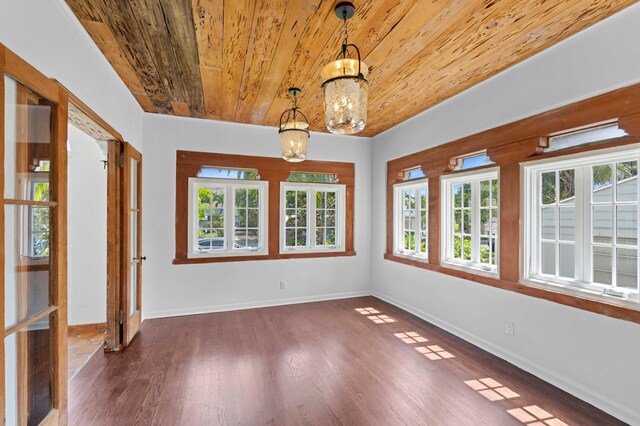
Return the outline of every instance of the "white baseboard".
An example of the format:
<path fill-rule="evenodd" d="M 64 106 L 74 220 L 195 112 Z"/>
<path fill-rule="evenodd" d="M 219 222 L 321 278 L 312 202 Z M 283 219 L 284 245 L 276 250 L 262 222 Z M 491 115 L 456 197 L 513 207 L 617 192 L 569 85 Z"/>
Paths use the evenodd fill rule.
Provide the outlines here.
<path fill-rule="evenodd" d="M 558 375 L 558 374 L 538 365 L 534 362 L 530 361 L 450 324 L 423 311 L 378 291 L 373 290 L 370 294 L 380 299 L 408 312 L 457 336 L 506 361 L 579 398 L 593 405 L 619 419 L 632 425 L 640 425 L 640 414 L 620 405 L 604 396 L 573 381 Z"/>
<path fill-rule="evenodd" d="M 144 312 L 144 319 L 150 319 L 193 315 L 220 312 L 269 307 L 305 303 L 332 300 L 349 298 L 366 296 L 370 296 L 372 292 L 368 291 L 345 292 L 304 297 L 279 299 L 267 300 L 242 303 L 196 307 L 192 308 L 163 310 L 160 311 Z"/>

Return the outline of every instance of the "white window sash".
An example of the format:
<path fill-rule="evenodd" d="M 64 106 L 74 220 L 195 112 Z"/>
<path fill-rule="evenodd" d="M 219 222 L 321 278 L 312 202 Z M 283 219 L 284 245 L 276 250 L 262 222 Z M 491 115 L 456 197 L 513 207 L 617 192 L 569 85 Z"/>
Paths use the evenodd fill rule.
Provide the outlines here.
<path fill-rule="evenodd" d="M 489 265 L 480 262 L 480 216 L 480 182 L 488 180 L 498 180 L 498 188 L 500 188 L 499 181 L 499 168 L 484 169 L 480 172 L 476 171 L 463 172 L 441 177 L 441 221 L 442 225 L 441 234 L 441 250 L 443 257 L 441 262 L 443 266 L 472 271 L 477 274 L 494 277 L 499 275 L 499 255 L 500 249 L 499 241 L 500 227 L 498 223 L 495 239 L 496 243 L 495 251 L 496 265 Z M 454 208 L 453 185 L 471 183 L 471 237 L 472 247 L 471 260 L 455 259 L 454 254 L 454 234 L 453 230 L 454 220 Z M 461 241 L 463 253 L 464 251 L 464 235 Z M 499 218 L 500 204 L 498 200 L 498 216 Z"/>
<path fill-rule="evenodd" d="M 429 197 L 428 178 L 418 180 L 409 182 L 396 184 L 393 191 L 394 201 L 394 207 L 393 212 L 394 216 L 393 239 L 394 254 L 396 255 L 409 257 L 424 261 L 428 260 L 428 255 L 429 251 L 428 246 L 429 214 Z M 415 210 L 416 214 L 416 227 L 410 231 L 415 232 L 415 242 L 416 250 L 407 250 L 404 246 L 404 234 L 405 230 L 404 219 L 404 192 L 408 190 L 416 190 Z M 419 249 L 421 242 L 421 232 L 423 231 L 421 223 L 421 199 L 420 190 L 426 190 L 427 203 L 425 209 L 427 217 L 427 225 L 425 230 L 427 239 L 426 250 L 423 254 Z"/>
<path fill-rule="evenodd" d="M 617 243 L 616 205 L 632 205 L 639 206 L 640 202 L 615 202 L 615 191 L 617 185 L 615 163 L 620 162 L 637 161 L 640 166 L 640 152 L 637 148 L 630 151 L 626 146 L 624 150 L 618 148 L 600 151 L 604 153 L 587 156 L 568 156 L 561 159 L 543 160 L 523 165 L 523 235 L 522 260 L 523 268 L 521 283 L 566 290 L 572 293 L 581 292 L 599 299 L 611 300 L 612 296 L 599 297 L 606 288 L 624 292 L 626 298 L 638 300 L 638 291 L 617 287 L 616 248 L 640 249 L 638 245 L 633 246 Z M 556 250 L 556 276 L 541 274 L 541 240 L 540 236 L 541 178 L 543 173 L 563 170 L 576 169 L 575 208 L 576 213 L 575 230 L 575 279 L 557 277 L 559 265 L 558 250 Z M 612 202 L 602 203 L 595 203 L 591 201 L 593 184 L 592 166 L 606 164 L 612 165 Z M 592 209 L 594 205 L 612 206 L 612 244 L 592 243 L 593 222 Z M 593 282 L 593 256 L 592 251 L 594 246 L 612 247 L 612 285 Z M 638 270 L 640 270 L 640 255 L 638 257 Z M 624 302 L 624 298 L 612 298 Z M 556 235 L 560 227 L 556 226 Z M 557 191 L 559 187 L 556 181 Z"/>
<path fill-rule="evenodd" d="M 210 258 L 236 256 L 268 255 L 268 181 L 255 181 L 205 178 L 189 178 L 188 241 L 188 258 Z M 196 217 L 198 208 L 198 195 L 196 191 L 200 188 L 222 189 L 224 196 L 223 212 L 224 216 L 224 248 L 217 250 L 201 251 L 197 249 L 198 233 L 198 221 Z M 234 239 L 236 227 L 235 222 L 235 189 L 255 189 L 259 190 L 258 205 L 258 237 L 259 243 L 257 248 L 234 248 Z"/>
<path fill-rule="evenodd" d="M 346 249 L 345 241 L 346 219 L 346 186 L 342 184 L 330 184 L 299 182 L 281 182 L 280 191 L 280 254 L 285 254 L 311 252 L 315 253 L 330 252 L 344 252 Z M 286 246 L 286 191 L 307 191 L 307 241 L 305 246 Z M 325 192 L 336 192 L 336 199 L 335 246 L 316 246 L 316 192 Z"/>

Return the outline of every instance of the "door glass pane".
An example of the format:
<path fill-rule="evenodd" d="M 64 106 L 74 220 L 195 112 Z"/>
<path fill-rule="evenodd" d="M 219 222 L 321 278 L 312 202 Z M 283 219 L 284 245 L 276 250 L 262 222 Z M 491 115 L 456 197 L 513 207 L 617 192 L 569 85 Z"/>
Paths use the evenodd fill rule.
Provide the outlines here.
<path fill-rule="evenodd" d="M 52 398 L 51 391 L 53 384 L 51 378 L 53 344 L 50 325 L 53 320 L 52 314 L 5 338 L 5 378 L 6 400 L 6 425 L 12 425 L 17 424 L 38 425 L 52 409 Z"/>
<path fill-rule="evenodd" d="M 132 158 L 130 160 L 130 166 L 131 164 L 130 171 L 130 205 L 132 209 L 137 209 L 138 207 L 137 203 L 138 199 L 138 192 L 137 194 L 138 186 L 138 161 Z"/>
<path fill-rule="evenodd" d="M 49 305 L 50 261 L 49 254 L 49 208 L 11 205 L 5 205 L 5 327 L 9 328 L 22 320 L 46 309 Z"/>
<path fill-rule="evenodd" d="M 132 263 L 131 266 L 130 297 L 129 316 L 132 316 L 137 310 L 137 291 L 138 281 L 137 272 L 138 268 L 136 263 Z"/>
<path fill-rule="evenodd" d="M 51 139 L 52 106 L 49 102 L 8 76 L 4 76 L 5 84 L 5 137 L 4 148 L 5 152 L 4 167 L 5 184 L 4 189 L 4 198 L 9 199 L 32 200 L 48 201 L 49 175 L 52 148 Z M 33 184 L 38 181 L 38 185 Z"/>
<path fill-rule="evenodd" d="M 130 296 L 129 315 L 132 315 L 137 309 L 137 291 L 138 279 L 137 275 L 138 271 L 138 263 L 137 259 L 139 256 L 137 248 L 138 248 L 138 212 L 134 211 L 130 211 L 130 251 L 131 255 L 130 272 Z"/>

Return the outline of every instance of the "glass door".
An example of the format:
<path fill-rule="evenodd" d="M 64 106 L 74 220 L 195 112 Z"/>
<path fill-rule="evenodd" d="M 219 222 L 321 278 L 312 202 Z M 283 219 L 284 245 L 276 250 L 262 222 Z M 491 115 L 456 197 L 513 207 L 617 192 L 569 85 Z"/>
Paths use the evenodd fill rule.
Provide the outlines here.
<path fill-rule="evenodd" d="M 2 317 L 4 336 L 0 357 L 4 379 L 0 385 L 2 399 L 0 411 L 7 425 L 66 424 L 66 129 L 67 118 L 66 99 L 56 83 L 52 82 L 0 45 L 0 68 L 3 72 L 0 87 L 2 99 L 0 135 L 3 164 L 2 181 L 2 250 L 1 293 L 3 297 L 3 313 Z"/>
<path fill-rule="evenodd" d="M 141 226 L 142 212 L 141 207 L 142 155 L 129 144 L 125 142 L 124 153 L 124 171 L 123 175 L 124 183 L 124 212 L 126 212 L 126 218 L 124 218 L 123 241 L 126 242 L 124 252 L 124 282 L 122 299 L 123 341 L 123 345 L 128 346 L 139 329 L 141 321 L 142 262 L 146 258 L 141 255 L 142 241 Z"/>

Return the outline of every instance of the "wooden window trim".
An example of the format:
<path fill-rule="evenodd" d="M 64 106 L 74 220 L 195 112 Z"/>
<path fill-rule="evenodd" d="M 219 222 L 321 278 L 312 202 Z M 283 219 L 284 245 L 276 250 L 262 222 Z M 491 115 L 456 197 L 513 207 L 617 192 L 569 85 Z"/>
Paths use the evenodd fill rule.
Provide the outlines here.
<path fill-rule="evenodd" d="M 548 289 L 531 286 L 521 282 L 521 165 L 528 161 L 551 158 L 640 143 L 640 83 L 562 107 L 387 162 L 386 215 L 386 248 L 384 259 L 437 272 L 494 287 L 515 292 L 619 319 L 640 323 L 640 309 L 588 298 Z M 500 225 L 499 240 L 500 250 L 499 277 L 491 277 L 451 268 L 441 264 L 440 247 L 441 176 L 457 173 L 453 169 L 455 159 L 464 155 L 484 150 L 499 168 L 500 202 Z M 412 259 L 395 255 L 393 251 L 393 189 L 395 184 L 403 182 L 403 171 L 420 166 L 429 180 L 429 237 L 429 257 L 427 262 Z M 615 121 L 630 135 L 600 143 L 587 144 L 563 150 L 545 153 L 549 136 L 569 129 L 584 128 L 598 123 Z"/>
<path fill-rule="evenodd" d="M 175 233 L 175 257 L 172 264 L 195 264 L 263 260 L 354 256 L 356 253 L 354 247 L 354 206 L 355 164 L 346 162 L 308 161 L 300 163 L 290 163 L 278 158 L 186 151 L 176 151 L 176 210 Z M 268 200 L 268 255 L 188 258 L 188 181 L 190 177 L 196 177 L 202 166 L 209 166 L 250 169 L 257 169 L 262 181 L 269 181 Z M 328 172 L 335 173 L 340 183 L 345 185 L 346 211 L 345 250 L 340 252 L 320 252 L 288 253 L 280 254 L 280 183 L 286 180 L 290 173 L 297 172 L 319 173 Z"/>

